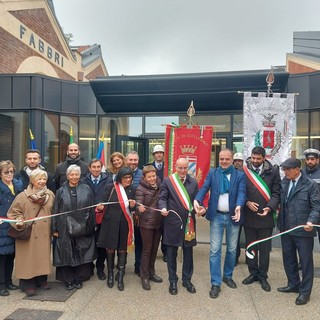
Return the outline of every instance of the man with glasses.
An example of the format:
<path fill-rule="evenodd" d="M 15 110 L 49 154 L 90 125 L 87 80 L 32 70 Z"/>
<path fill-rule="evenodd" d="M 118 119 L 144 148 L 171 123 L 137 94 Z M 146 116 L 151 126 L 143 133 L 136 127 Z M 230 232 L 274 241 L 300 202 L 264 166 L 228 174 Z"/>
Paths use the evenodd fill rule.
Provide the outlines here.
<path fill-rule="evenodd" d="M 26 165 L 27 166 L 24 166 L 17 174 L 16 172 L 15 178 L 21 181 L 23 185 L 23 189 L 26 189 L 29 184 L 29 177 L 32 171 L 38 169 L 40 169 L 46 171 L 48 170 L 45 167 L 41 165 L 41 158 L 40 151 L 36 149 L 30 149 L 26 151 L 25 161 Z M 56 191 L 56 187 L 53 175 L 48 172 L 47 171 L 48 175 L 47 186 L 54 194 Z"/>
<path fill-rule="evenodd" d="M 314 271 L 313 256 L 314 238 L 316 234 L 313 224 L 317 223 L 319 219 L 320 205 L 320 198 L 319 189 L 316 182 L 308 178 L 305 172 L 300 171 L 301 163 L 300 159 L 289 158 L 280 165 L 285 175 L 281 183 L 280 206 L 280 212 L 278 222 L 279 231 L 283 232 L 298 226 L 299 225 L 304 225 L 304 227 L 295 230 L 289 233 L 282 235 L 281 240 L 283 255 L 283 261 L 284 267 L 288 281 L 287 286 L 278 288 L 278 292 L 288 293 L 295 292 L 299 294 L 295 301 L 295 305 L 304 305 L 309 301 L 313 283 Z M 302 278 L 299 276 L 297 253 L 298 254 L 301 265 Z"/>

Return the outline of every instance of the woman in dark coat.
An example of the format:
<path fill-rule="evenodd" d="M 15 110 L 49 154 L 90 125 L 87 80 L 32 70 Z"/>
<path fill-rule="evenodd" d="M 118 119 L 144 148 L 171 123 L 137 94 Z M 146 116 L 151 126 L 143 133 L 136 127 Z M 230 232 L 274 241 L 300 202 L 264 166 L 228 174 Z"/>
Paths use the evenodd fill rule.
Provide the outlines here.
<path fill-rule="evenodd" d="M 106 248 L 107 252 L 107 257 L 108 275 L 107 284 L 109 288 L 112 288 L 114 284 L 114 278 L 113 274 L 115 251 L 118 250 L 118 275 L 115 277 L 118 278 L 118 289 L 123 292 L 124 286 L 123 279 L 125 270 L 127 254 L 128 249 L 132 249 L 134 242 L 133 225 L 132 214 L 135 209 L 135 202 L 134 198 L 135 194 L 135 190 L 132 184 L 132 177 L 133 175 L 131 169 L 127 167 L 123 167 L 118 172 L 115 183 L 107 187 L 106 195 L 103 201 L 106 202 L 116 202 L 105 207 L 101 205 L 97 207 L 97 210 L 105 210 L 104 216 L 102 221 L 100 233 L 98 241 L 98 247 Z"/>
<path fill-rule="evenodd" d="M 12 284 L 12 275 L 14 263 L 15 251 L 15 243 L 14 239 L 8 236 L 9 223 L 5 222 L 0 224 L 0 296 L 7 296 L 10 294 L 8 290 L 17 290 L 18 286 Z M 8 160 L 8 161 L 0 161 L 0 218 L 7 218 L 7 213 L 16 195 L 20 193 L 23 189 L 23 185 L 21 181 L 14 178 L 15 167 L 12 162 Z"/>
<path fill-rule="evenodd" d="M 89 186 L 80 182 L 81 170 L 79 166 L 72 165 L 67 168 L 66 174 L 68 179 L 57 192 L 53 208 L 52 214 L 63 213 L 61 212 L 72 211 L 71 213 L 57 216 L 52 219 L 52 232 L 56 240 L 53 250 L 53 263 L 56 268 L 56 279 L 65 282 L 65 290 L 82 289 L 82 282 L 90 278 L 92 271 L 92 263 L 96 257 L 94 231 L 94 217 L 92 208 L 82 210 L 78 210 L 92 205 L 94 196 Z"/>
<path fill-rule="evenodd" d="M 163 217 L 160 212 L 152 209 L 158 207 L 158 197 L 161 180 L 156 174 L 156 170 L 152 165 L 148 165 L 143 168 L 143 176 L 137 189 L 135 194 L 137 203 L 140 204 L 136 211 L 138 213 L 140 222 L 140 229 L 143 245 L 140 269 L 141 282 L 143 290 L 150 290 L 150 285 L 149 280 L 161 284 L 162 280 L 155 272 L 155 263 L 163 225 Z"/>

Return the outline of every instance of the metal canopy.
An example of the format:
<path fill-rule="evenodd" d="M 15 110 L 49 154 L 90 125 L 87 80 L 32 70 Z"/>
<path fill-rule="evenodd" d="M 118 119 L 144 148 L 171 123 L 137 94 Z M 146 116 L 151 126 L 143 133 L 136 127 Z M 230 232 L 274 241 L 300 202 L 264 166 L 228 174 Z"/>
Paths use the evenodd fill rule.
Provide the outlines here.
<path fill-rule="evenodd" d="M 237 91 L 266 92 L 267 90 L 266 77 L 270 70 L 259 70 L 257 71 L 222 72 L 216 73 L 182 74 L 166 75 L 124 76 L 113 76 L 97 79 L 90 81 L 91 86 L 98 101 L 103 110 L 108 114 L 113 113 L 134 113 L 185 112 L 193 99 L 197 112 L 242 110 L 243 106 L 243 95 Z M 279 71 L 275 70 L 274 73 L 275 80 L 272 87 L 273 93 L 284 93 L 286 89 L 289 73 L 283 70 Z"/>

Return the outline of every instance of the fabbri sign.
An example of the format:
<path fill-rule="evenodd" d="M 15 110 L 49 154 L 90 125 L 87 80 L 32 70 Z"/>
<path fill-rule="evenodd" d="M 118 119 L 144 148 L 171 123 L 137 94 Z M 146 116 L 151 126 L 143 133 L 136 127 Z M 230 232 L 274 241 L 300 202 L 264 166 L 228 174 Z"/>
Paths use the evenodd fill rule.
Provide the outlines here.
<path fill-rule="evenodd" d="M 63 68 L 64 66 L 64 58 L 62 54 L 52 47 L 45 41 L 38 36 L 29 29 L 23 25 L 20 25 L 20 29 L 19 32 L 20 38 L 24 43 L 28 44 L 31 48 L 35 50 L 47 59 L 58 66 Z"/>

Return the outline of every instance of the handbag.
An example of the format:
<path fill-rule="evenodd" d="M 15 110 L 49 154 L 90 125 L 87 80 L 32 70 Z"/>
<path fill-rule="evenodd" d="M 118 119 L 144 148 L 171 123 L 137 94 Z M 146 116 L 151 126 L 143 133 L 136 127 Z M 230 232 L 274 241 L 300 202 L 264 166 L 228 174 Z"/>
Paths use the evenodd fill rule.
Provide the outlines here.
<path fill-rule="evenodd" d="M 30 224 L 26 225 L 24 229 L 19 230 L 15 229 L 12 225 L 9 226 L 8 231 L 8 235 L 12 238 L 20 240 L 29 240 L 30 236 L 31 236 L 32 228 L 34 221 Z M 36 218 L 39 214 L 42 207 L 40 205 L 40 208 L 37 213 L 35 217 Z"/>
<path fill-rule="evenodd" d="M 107 207 L 106 205 L 102 211 L 98 211 L 96 208 L 95 213 L 95 217 L 96 223 L 97 225 L 101 225 L 102 221 L 106 211 Z M 109 198 L 107 202 L 109 202 L 114 191 L 114 188 L 113 188 L 110 194 Z"/>

